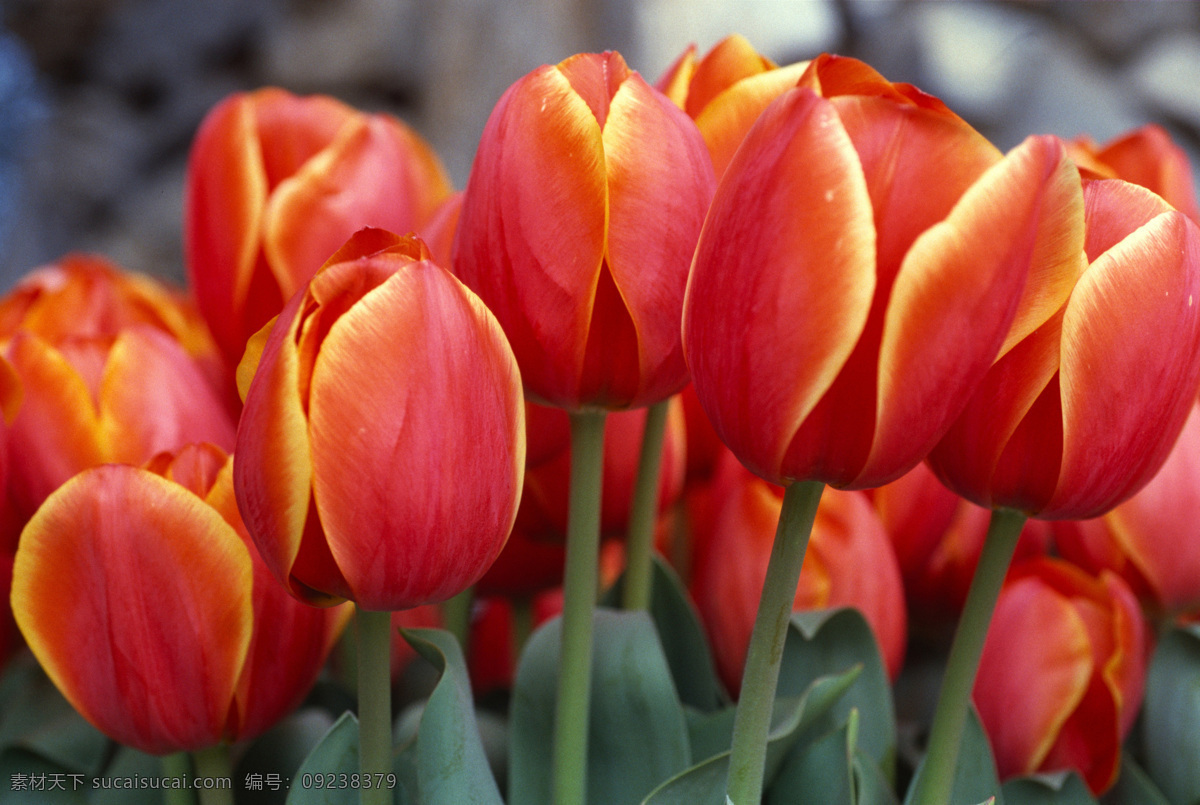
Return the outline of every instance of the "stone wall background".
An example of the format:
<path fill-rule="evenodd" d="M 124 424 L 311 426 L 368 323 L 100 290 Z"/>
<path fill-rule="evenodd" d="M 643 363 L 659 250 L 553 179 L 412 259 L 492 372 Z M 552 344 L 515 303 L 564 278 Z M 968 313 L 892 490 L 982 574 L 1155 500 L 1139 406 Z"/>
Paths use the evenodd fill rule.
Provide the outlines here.
<path fill-rule="evenodd" d="M 735 30 L 781 64 L 830 51 L 863 58 L 893 80 L 906 80 L 938 95 L 1005 150 L 1032 133 L 1089 134 L 1101 141 L 1149 121 L 1161 122 L 1194 155 L 1200 154 L 1200 2 L 914 2 L 910 0 L 211 0 L 0 0 L 0 289 L 32 267 L 74 250 L 97 251 L 132 269 L 181 280 L 181 224 L 184 165 L 192 134 L 206 110 L 228 93 L 273 84 L 301 93 L 324 92 L 366 109 L 393 112 L 413 125 L 438 148 L 459 187 L 465 183 L 476 141 L 493 104 L 508 85 L 536 66 L 585 50 L 617 49 L 652 82 L 691 41 L 703 51 Z"/>

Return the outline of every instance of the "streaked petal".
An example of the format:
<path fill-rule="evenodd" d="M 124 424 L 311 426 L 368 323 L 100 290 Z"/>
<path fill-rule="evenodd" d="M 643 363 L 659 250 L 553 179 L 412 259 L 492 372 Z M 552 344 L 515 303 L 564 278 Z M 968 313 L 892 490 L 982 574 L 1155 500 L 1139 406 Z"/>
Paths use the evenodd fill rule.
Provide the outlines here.
<path fill-rule="evenodd" d="M 246 655 L 251 633 L 251 559 L 239 537 L 219 515 L 190 492 L 154 474 L 130 467 L 111 465 L 87 470 L 67 483 L 38 511 L 23 533 L 14 568 L 13 611 L 29 645 L 52 680 L 82 714 L 117 741 L 154 754 L 201 749 L 221 742 L 236 682 Z"/>

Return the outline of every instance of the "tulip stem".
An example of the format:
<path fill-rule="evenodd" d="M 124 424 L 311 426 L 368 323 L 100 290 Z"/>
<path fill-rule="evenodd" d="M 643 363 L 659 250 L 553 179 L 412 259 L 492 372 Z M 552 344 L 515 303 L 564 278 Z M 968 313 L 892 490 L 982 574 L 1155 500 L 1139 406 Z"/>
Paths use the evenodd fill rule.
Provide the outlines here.
<path fill-rule="evenodd" d="M 761 801 L 768 735 L 783 652 L 801 570 L 817 509 L 824 487 L 822 482 L 807 481 L 790 484 L 786 489 L 746 659 L 735 718 L 729 769 L 726 788 L 727 800 L 735 805 L 757 805 Z"/>
<path fill-rule="evenodd" d="M 356 607 L 358 687 L 359 747 L 360 773 L 376 779 L 392 772 L 391 686 L 390 667 L 391 641 L 391 617 L 389 612 L 372 612 Z M 383 805 L 390 802 L 392 792 L 384 787 L 375 786 L 361 789 L 361 805 Z"/>
<path fill-rule="evenodd" d="M 192 753 L 196 776 L 195 786 L 200 805 L 234 805 L 232 777 L 232 766 L 229 754 L 229 747 L 225 744 L 219 744 Z"/>
<path fill-rule="evenodd" d="M 932 724 L 924 762 L 913 784 L 913 796 L 908 801 L 916 805 L 945 805 L 951 796 L 961 741 L 975 680 L 987 633 L 1001 588 L 1014 554 L 1026 517 L 1022 512 L 1002 508 L 993 511 L 984 545 L 952 643 Z"/>
<path fill-rule="evenodd" d="M 188 751 L 181 751 L 162 757 L 162 768 L 164 777 L 184 780 L 180 788 L 169 788 L 164 791 L 164 805 L 195 805 L 196 800 L 190 785 L 191 769 L 191 762 Z"/>
<path fill-rule="evenodd" d="M 593 614 L 598 592 L 598 564 L 605 411 L 586 411 L 571 412 L 571 467 L 566 556 L 564 577 L 561 652 L 556 706 L 553 766 L 553 802 L 557 805 L 581 805 L 585 802 L 593 635 Z"/>
<path fill-rule="evenodd" d="M 467 654 L 470 631 L 471 610 L 473 603 L 474 593 L 473 588 L 468 588 L 442 603 L 442 616 L 445 629 L 455 636 L 463 650 L 464 658 Z"/>
<path fill-rule="evenodd" d="M 662 456 L 666 421 L 670 403 L 669 399 L 650 406 L 646 413 L 635 489 L 631 507 L 627 538 L 626 567 L 621 605 L 627 610 L 647 610 L 650 605 L 653 584 L 652 565 L 654 534 L 657 517 Z"/>

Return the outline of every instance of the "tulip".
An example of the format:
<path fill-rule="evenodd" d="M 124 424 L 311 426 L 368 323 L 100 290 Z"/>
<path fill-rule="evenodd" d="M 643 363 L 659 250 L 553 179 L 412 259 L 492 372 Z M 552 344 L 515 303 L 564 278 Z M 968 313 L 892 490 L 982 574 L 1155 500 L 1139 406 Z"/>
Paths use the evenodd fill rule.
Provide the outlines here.
<path fill-rule="evenodd" d="M 613 409 L 646 406 L 676 393 L 688 381 L 678 327 L 690 260 L 713 189 L 712 167 L 698 131 L 682 112 L 629 68 L 618 53 L 577 55 L 558 64 L 537 69 L 513 85 L 500 100 L 485 127 L 465 193 L 455 247 L 455 272 L 495 313 L 513 345 L 528 395 L 536 402 L 574 409 L 586 406 Z"/>
<path fill-rule="evenodd" d="M 1117 178 L 1140 185 L 1154 192 L 1192 220 L 1200 224 L 1200 205 L 1197 201 L 1190 162 L 1186 152 L 1175 143 L 1161 126 L 1150 124 L 1129 132 L 1101 145 L 1084 136 L 1068 143 L 1070 154 L 1083 170 L 1098 178 Z"/>
<path fill-rule="evenodd" d="M 84 470 L 53 493 L 26 526 L 13 564 L 12 601 L 17 624 L 48 676 L 82 715 L 115 740 L 152 754 L 203 750 L 221 743 L 253 738 L 296 706 L 312 685 L 348 613 L 313 609 L 291 599 L 274 581 L 252 547 L 234 505 L 231 464 L 224 452 L 212 445 L 197 445 L 156 457 L 143 468 L 113 464 Z"/>
<path fill-rule="evenodd" d="M 1138 605 L 1130 589 L 1113 574 L 1103 571 L 1098 579 L 1061 560 L 1041 558 L 1014 566 L 1003 587 L 987 637 L 973 695 L 981 719 L 992 745 L 1000 777 L 1073 769 L 1079 773 L 1093 792 L 1099 794 L 1111 787 L 1119 771 L 1121 746 L 1138 713 L 1144 685 L 1146 636 Z"/>
<path fill-rule="evenodd" d="M 239 504 L 249 530 L 271 570 L 295 597 L 318 605 L 349 598 L 365 610 L 388 611 L 444 601 L 472 585 L 485 572 L 503 546 L 515 518 L 524 463 L 524 413 L 516 364 L 494 318 L 460 282 L 431 262 L 421 241 L 376 230 L 358 232 L 284 309 L 271 329 L 256 339 L 238 373 L 246 393 L 234 473 Z"/>
<path fill-rule="evenodd" d="M 737 692 L 781 508 L 783 490 L 741 469 L 726 477 L 713 527 L 707 538 L 693 545 L 693 573 L 690 589 L 710 638 L 720 676 L 731 691 Z M 852 606 L 860 610 L 872 628 L 889 675 L 895 680 L 902 666 L 907 633 L 904 594 L 898 563 L 883 525 L 864 493 L 829 490 L 820 500 L 792 608 L 796 611 Z"/>
<path fill-rule="evenodd" d="M 1171 615 L 1200 607 L 1200 541 L 1197 537 L 1196 513 L 1200 504 L 1200 405 L 1194 403 L 1179 438 L 1158 474 L 1140 492 L 1096 520 L 1053 522 L 1056 543 L 1062 556 L 1093 573 L 1108 570 L 1120 576 L 1131 588 L 1147 610 L 1157 618 L 1167 618 Z"/>
<path fill-rule="evenodd" d="M 696 60 L 694 45 L 689 47 L 655 84 L 695 121 L 705 140 L 718 180 L 722 177 L 733 155 L 758 116 L 776 97 L 794 86 L 809 65 L 806 61 L 781 67 L 757 52 L 743 36 L 734 34 L 720 41 L 702 59 Z"/>
<path fill-rule="evenodd" d="M 368 226 L 399 232 L 421 231 L 452 186 L 436 154 L 408 125 L 388 115 L 363 113 L 325 96 L 298 97 L 278 88 L 232 95 L 212 109 L 197 131 L 188 162 L 184 228 L 187 271 L 201 310 L 231 366 L 238 364 L 246 343 L 356 230 Z"/>

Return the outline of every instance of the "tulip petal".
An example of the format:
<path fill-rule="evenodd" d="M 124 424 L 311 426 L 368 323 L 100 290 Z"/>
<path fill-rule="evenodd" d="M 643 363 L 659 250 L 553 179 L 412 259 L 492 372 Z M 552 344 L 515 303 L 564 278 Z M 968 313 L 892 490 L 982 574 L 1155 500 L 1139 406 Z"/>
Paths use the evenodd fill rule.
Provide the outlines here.
<path fill-rule="evenodd" d="M 1109 180 L 1088 182 L 1085 191 L 1086 236 L 1085 249 L 1088 261 L 1093 262 L 1127 236 L 1132 231 L 1143 226 L 1159 215 L 1171 210 L 1170 206 L 1158 196 L 1144 188 L 1124 181 Z"/>
<path fill-rule="evenodd" d="M 126 466 L 110 465 L 85 471 L 60 488 L 33 517 L 23 534 L 14 565 L 13 612 L 33 652 L 56 685 L 84 716 L 117 741 L 154 754 L 201 749 L 220 743 L 251 634 L 251 559 L 239 537 L 220 515 L 187 490 L 149 472 Z"/>
<path fill-rule="evenodd" d="M 894 285 L 886 313 L 879 358 L 878 410 L 874 441 L 868 460 L 854 486 L 872 487 L 893 479 L 922 459 L 951 424 L 994 359 L 1006 337 L 1027 283 L 1042 279 L 1028 276 L 1042 208 L 1059 204 L 1055 186 L 1074 188 L 1079 213 L 1083 203 L 1076 172 L 1057 139 L 1032 137 L 993 166 L 968 189 L 946 219 L 921 234 L 906 255 Z M 1062 261 L 1074 267 L 1082 258 L 1082 221 L 1080 217 L 1074 250 Z M 1075 278 L 1069 274 L 1065 291 L 1055 289 L 1065 299 Z M 1048 312 L 1038 311 L 1043 321 L 1057 305 Z"/>
<path fill-rule="evenodd" d="M 605 338 L 604 348 L 610 352 L 631 352 L 644 383 L 626 406 L 656 402 L 679 390 L 688 378 L 679 338 L 683 299 L 691 260 L 714 187 L 711 165 L 702 141 L 691 120 L 635 75 L 624 82 L 612 100 L 603 139 L 607 167 L 609 210 L 607 266 L 636 332 L 636 343 L 627 346 Z"/>
<path fill-rule="evenodd" d="M 391 611 L 449 598 L 477 580 L 502 548 L 515 516 L 524 461 L 524 411 L 516 367 L 498 326 L 479 301 L 448 273 L 428 262 L 408 265 L 360 299 L 334 323 L 322 345 L 313 371 L 309 413 L 314 465 L 313 492 L 331 551 L 361 608 Z M 364 356 L 388 354 L 387 361 L 370 362 Z"/>
<path fill-rule="evenodd" d="M 778 483 L 788 443 L 839 373 L 861 334 L 873 296 L 875 239 L 870 222 L 870 202 L 854 149 L 830 104 L 807 90 L 793 90 L 769 107 L 749 134 L 715 195 L 697 250 L 685 298 L 684 342 L 698 397 L 723 441 L 756 473 Z"/>
<path fill-rule="evenodd" d="M 689 83 L 684 111 L 693 119 L 697 119 L 701 112 L 717 96 L 726 89 L 743 80 L 776 68 L 776 64 L 756 51 L 749 41 L 742 35 L 734 33 L 717 43 L 696 67 Z"/>
<path fill-rule="evenodd" d="M 1064 439 L 1062 470 L 1049 509 L 1053 517 L 1080 519 L 1100 514 L 1132 494 L 1152 477 L 1165 459 L 1191 408 L 1200 374 L 1200 230 L 1179 212 L 1161 214 L 1098 257 L 1079 281 L 1064 316 L 1061 374 Z"/>
<path fill-rule="evenodd" d="M 272 195 L 265 214 L 263 248 L 285 298 L 298 290 L 355 231 L 369 226 L 404 234 L 421 228 L 436 207 L 451 191 L 450 183 L 432 150 L 398 120 L 381 116 L 363 117 L 347 124 L 330 144 L 295 173 L 283 181 Z"/>
<path fill-rule="evenodd" d="M 523 380 L 534 399 L 570 406 L 580 402 L 576 384 L 583 364 L 595 290 L 605 251 L 607 215 L 607 179 L 601 131 L 589 106 L 577 95 L 559 69 L 545 67 L 531 73 L 511 88 L 496 106 L 481 139 L 463 206 L 455 250 L 455 273 L 486 302 L 499 320 L 521 364 Z"/>

